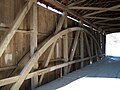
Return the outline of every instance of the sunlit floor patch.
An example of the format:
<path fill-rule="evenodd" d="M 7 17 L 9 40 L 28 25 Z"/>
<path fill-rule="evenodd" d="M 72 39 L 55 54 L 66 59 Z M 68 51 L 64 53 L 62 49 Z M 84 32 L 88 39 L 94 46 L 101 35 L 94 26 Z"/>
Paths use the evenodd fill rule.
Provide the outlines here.
<path fill-rule="evenodd" d="M 116 57 L 118 58 L 112 57 L 107 57 L 102 60 L 92 64 L 93 65 L 89 65 L 79 70 L 73 72 L 65 76 L 63 76 L 63 77 L 53 81 L 38 88 L 35 90 L 120 90 L 120 58 Z"/>
<path fill-rule="evenodd" d="M 58 88 L 55 90 L 120 90 L 120 79 L 110 78 L 100 78 L 96 77 L 98 78 L 92 77 L 84 77 L 86 78 L 81 78 L 74 81 L 64 86 Z"/>

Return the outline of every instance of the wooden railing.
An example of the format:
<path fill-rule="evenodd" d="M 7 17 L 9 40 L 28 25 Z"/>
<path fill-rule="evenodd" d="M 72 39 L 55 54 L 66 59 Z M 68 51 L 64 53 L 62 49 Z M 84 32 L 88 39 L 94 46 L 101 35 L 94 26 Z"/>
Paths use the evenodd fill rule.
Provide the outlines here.
<path fill-rule="evenodd" d="M 101 57 L 105 55 L 95 55 L 95 56 L 83 58 L 84 59 L 80 59 L 69 62 L 61 64 L 54 66 L 42 69 L 28 74 L 26 78 L 24 79 L 27 80 L 31 78 L 35 76 L 33 75 L 42 75 L 43 73 L 47 73 L 58 69 L 64 67 L 68 66 L 69 65 L 77 63 L 88 60 L 91 58 Z M 2 86 L 10 84 L 17 82 L 17 81 L 20 77 L 20 75 L 16 76 L 3 79 L 0 80 L 0 86 Z"/>

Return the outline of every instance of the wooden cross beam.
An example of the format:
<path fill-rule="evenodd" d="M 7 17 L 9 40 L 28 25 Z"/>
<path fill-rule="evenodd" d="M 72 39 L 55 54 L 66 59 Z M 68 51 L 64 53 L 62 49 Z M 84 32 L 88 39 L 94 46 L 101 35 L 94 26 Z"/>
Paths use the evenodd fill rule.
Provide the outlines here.
<path fill-rule="evenodd" d="M 84 37 L 85 35 L 85 40 L 86 44 L 89 57 L 92 57 L 91 56 L 90 45 L 88 41 L 88 38 L 85 32 Z M 92 59 L 90 58 L 90 64 L 92 64 Z"/>
<path fill-rule="evenodd" d="M 76 49 L 77 46 L 80 33 L 80 31 L 77 31 L 75 35 L 75 38 L 71 49 L 70 56 L 70 61 L 72 61 L 73 60 Z M 69 68 L 68 72 L 70 72 L 71 66 L 69 66 Z"/>
<path fill-rule="evenodd" d="M 31 1 L 28 1 L 20 11 L 17 16 L 12 25 L 9 31 L 6 33 L 5 34 L 2 38 L 2 41 L 0 43 L 0 58 L 8 45 L 10 41 L 14 35 L 16 31 L 25 17 L 32 5 L 34 0 L 29 0 Z"/>

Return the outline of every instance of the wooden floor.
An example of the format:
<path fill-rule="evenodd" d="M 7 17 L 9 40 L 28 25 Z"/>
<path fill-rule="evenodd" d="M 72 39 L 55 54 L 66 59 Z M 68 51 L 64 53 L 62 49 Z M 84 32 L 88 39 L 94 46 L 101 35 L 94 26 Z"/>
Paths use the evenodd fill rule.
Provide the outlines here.
<path fill-rule="evenodd" d="M 87 66 L 82 69 L 75 71 L 65 76 L 63 76 L 63 77 L 51 82 L 36 89 L 37 90 L 120 90 L 120 58 L 113 58 L 107 57 L 103 59 L 103 60 Z"/>

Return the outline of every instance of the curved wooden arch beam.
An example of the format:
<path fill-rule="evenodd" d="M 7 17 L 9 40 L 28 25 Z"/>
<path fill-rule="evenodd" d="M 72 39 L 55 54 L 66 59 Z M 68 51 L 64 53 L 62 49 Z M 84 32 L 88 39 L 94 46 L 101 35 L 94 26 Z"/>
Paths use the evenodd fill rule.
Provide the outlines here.
<path fill-rule="evenodd" d="M 47 42 L 44 44 L 44 46 L 37 51 L 36 52 L 33 56 L 32 58 L 31 56 L 31 58 L 27 64 L 23 69 L 20 74 L 20 77 L 17 81 L 11 88 L 10 90 L 18 90 L 24 81 L 27 76 L 31 70 L 32 68 L 38 60 L 41 55 L 46 51 L 48 47 L 54 43 L 54 41 L 55 41 L 60 37 L 70 32 L 79 30 L 83 30 L 83 28 L 75 27 L 73 28 L 69 28 L 63 31 L 62 31 L 54 36 Z"/>
<path fill-rule="evenodd" d="M 20 76 L 16 83 L 12 86 L 10 90 L 18 90 L 24 81 L 31 70 L 32 68 L 38 60 L 41 55 L 46 51 L 48 47 L 54 43 L 57 39 L 66 34 L 70 32 L 81 30 L 83 30 L 89 34 L 92 35 L 91 33 L 84 29 L 79 27 L 72 27 L 74 28 L 70 28 L 66 29 L 55 35 L 50 39 L 37 51 L 35 53 L 33 56 L 32 58 L 31 56 L 31 58 L 24 68 L 23 69 L 20 74 Z M 97 43 L 95 38 L 92 36 L 92 37 L 95 41 Z"/>

